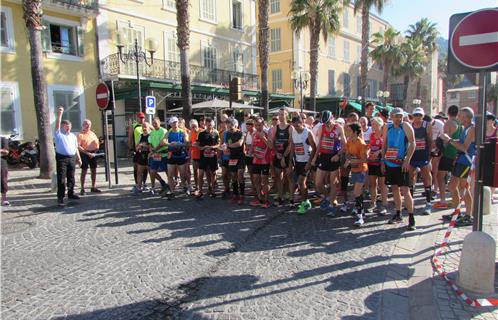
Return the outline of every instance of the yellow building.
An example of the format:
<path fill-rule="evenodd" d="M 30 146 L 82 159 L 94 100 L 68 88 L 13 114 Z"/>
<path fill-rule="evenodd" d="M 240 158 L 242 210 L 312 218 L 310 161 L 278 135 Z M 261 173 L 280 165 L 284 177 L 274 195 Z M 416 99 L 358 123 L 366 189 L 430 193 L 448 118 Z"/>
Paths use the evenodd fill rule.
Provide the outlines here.
<path fill-rule="evenodd" d="M 361 15 L 355 15 L 351 5 L 343 10 L 340 25 L 340 32 L 336 35 L 329 35 L 326 44 L 321 34 L 320 39 L 319 66 L 317 92 L 317 97 L 339 97 L 344 96 L 354 98 L 358 98 L 360 69 L 359 65 L 361 53 Z M 292 31 L 288 15 L 291 0 L 270 0 L 270 13 L 269 17 L 270 37 L 269 88 L 271 92 L 296 94 L 295 107 L 300 107 L 299 89 L 295 87 L 290 75 L 294 71 L 309 71 L 310 49 L 309 45 L 310 37 L 309 31 L 305 29 L 298 35 Z M 375 98 L 381 84 L 383 72 L 378 65 L 370 65 L 368 76 L 367 98 Z M 370 33 L 382 32 L 389 27 L 389 23 L 372 14 L 370 18 Z M 309 83 L 308 88 L 304 90 L 304 96 L 309 96 Z"/>
<path fill-rule="evenodd" d="M 115 40 L 115 34 L 125 35 L 129 42 L 123 49 L 123 53 L 134 49 L 135 38 L 142 51 L 146 51 L 150 63 L 150 54 L 147 50 L 148 39 L 153 38 L 158 44 L 151 67 L 144 62 L 139 65 L 140 74 L 141 96 L 154 95 L 157 102 L 156 115 L 163 120 L 170 110 L 181 108 L 179 50 L 176 44 L 176 9 L 174 0 L 108 0 L 99 2 L 99 14 L 97 18 L 99 45 L 99 55 L 104 80 L 113 79 L 116 95 L 116 135 L 120 145 L 119 149 L 124 150 L 126 126 L 133 114 L 139 110 L 136 68 L 133 61 L 124 62 L 120 60 Z M 240 77 L 246 100 L 256 98 L 258 79 L 256 75 L 256 0 L 192 0 L 190 8 L 190 61 L 193 103 L 199 102 L 217 97 L 222 98 L 228 95 L 229 76 Z"/>
<path fill-rule="evenodd" d="M 98 73 L 95 18 L 97 14 L 96 1 L 47 0 L 43 2 L 43 20 L 45 27 L 42 33 L 44 54 L 43 61 L 52 125 L 55 120 L 55 106 L 64 105 L 66 109 L 65 117 L 72 121 L 74 130 L 78 132 L 84 119 L 88 118 L 95 123 L 94 129 L 100 133 L 100 116 L 95 99 L 95 88 L 98 83 Z M 25 26 L 21 1 L 3 0 L 1 6 L 0 46 L 1 68 L 0 90 L 1 96 L 1 135 L 9 135 L 16 129 L 22 139 L 31 140 L 37 136 L 37 124 L 34 105 L 28 34 Z"/>

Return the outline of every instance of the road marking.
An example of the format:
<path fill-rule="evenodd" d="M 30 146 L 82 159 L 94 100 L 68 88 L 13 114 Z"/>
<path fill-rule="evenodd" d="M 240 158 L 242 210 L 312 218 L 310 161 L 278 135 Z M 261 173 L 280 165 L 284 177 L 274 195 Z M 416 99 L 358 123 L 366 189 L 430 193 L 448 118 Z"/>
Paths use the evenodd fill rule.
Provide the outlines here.
<path fill-rule="evenodd" d="M 459 46 L 463 46 L 476 45 L 482 44 L 493 43 L 498 42 L 498 32 L 489 32 L 491 33 L 486 33 L 470 35 L 462 36 L 459 39 Z"/>

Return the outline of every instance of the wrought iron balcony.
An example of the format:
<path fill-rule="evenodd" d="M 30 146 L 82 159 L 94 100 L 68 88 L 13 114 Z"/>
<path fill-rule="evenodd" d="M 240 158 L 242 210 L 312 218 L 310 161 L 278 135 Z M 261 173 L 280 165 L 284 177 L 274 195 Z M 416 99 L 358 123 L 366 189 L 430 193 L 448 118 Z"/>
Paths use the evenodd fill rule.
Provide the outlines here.
<path fill-rule="evenodd" d="M 73 6 L 77 8 L 84 9 L 96 10 L 98 7 L 98 1 L 96 0 L 44 0 L 43 3 L 56 4 L 71 7 Z"/>
<path fill-rule="evenodd" d="M 241 78 L 242 89 L 248 89 L 257 90 L 258 86 L 258 76 L 254 74 L 250 74 L 220 69 L 212 69 L 197 65 L 190 64 L 190 70 L 191 82 L 195 84 L 206 84 L 225 87 L 229 87 L 229 76 Z M 140 76 L 145 78 L 163 80 L 180 83 L 181 79 L 180 63 L 176 62 L 158 59 L 154 59 L 154 62 L 150 67 L 144 63 L 139 63 Z M 136 65 L 134 61 L 123 63 L 119 58 L 117 53 L 108 56 L 101 61 L 104 77 L 128 76 L 132 78 L 136 77 Z"/>

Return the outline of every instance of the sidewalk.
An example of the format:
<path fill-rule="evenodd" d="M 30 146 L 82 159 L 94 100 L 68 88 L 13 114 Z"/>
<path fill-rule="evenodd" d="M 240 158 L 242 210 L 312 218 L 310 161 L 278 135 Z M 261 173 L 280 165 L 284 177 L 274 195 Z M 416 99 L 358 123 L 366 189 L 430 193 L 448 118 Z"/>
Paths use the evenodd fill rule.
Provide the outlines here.
<path fill-rule="evenodd" d="M 442 219 L 443 214 L 450 214 L 452 210 L 433 211 L 431 216 L 417 216 L 417 236 L 401 238 L 394 250 L 390 259 L 387 280 L 383 285 L 381 311 L 381 319 L 498 319 L 498 312 L 497 308 L 485 307 L 477 308 L 466 305 L 446 282 L 434 272 L 431 263 L 431 258 L 434 252 L 435 244 L 441 242 L 447 229 L 449 222 Z M 462 247 L 463 239 L 472 231 L 472 227 L 461 227 L 453 229 L 448 245 L 440 259 L 451 279 L 456 279 Z M 491 214 L 484 216 L 483 231 L 489 234 L 496 240 L 498 239 L 498 204 L 492 206 Z M 498 282 L 495 278 L 495 288 L 498 288 Z M 401 275 L 404 279 L 399 281 Z"/>

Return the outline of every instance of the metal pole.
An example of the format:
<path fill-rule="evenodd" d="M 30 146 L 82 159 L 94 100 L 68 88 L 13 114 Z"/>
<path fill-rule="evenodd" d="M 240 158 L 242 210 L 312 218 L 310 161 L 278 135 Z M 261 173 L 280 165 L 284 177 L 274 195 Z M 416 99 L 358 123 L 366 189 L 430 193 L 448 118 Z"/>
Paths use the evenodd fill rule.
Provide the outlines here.
<path fill-rule="evenodd" d="M 108 157 L 106 149 L 107 139 L 106 125 L 106 121 L 105 114 L 106 110 L 102 110 L 101 115 L 102 130 L 104 138 L 105 166 L 104 165 L 105 175 L 105 180 L 107 183 L 108 179 L 108 175 L 107 158 Z"/>
<path fill-rule="evenodd" d="M 135 48 L 134 57 L 136 65 L 136 69 L 138 86 L 138 96 L 139 108 L 140 112 L 143 112 L 141 98 L 141 88 L 140 79 L 139 64 L 139 60 L 138 41 L 139 40 L 135 39 Z"/>
<path fill-rule="evenodd" d="M 106 109 L 103 113 L 104 115 L 104 128 L 105 136 L 104 134 L 105 140 L 105 156 L 106 180 L 108 183 L 109 190 L 110 189 L 112 188 L 112 184 L 110 175 L 111 173 L 110 168 L 109 149 L 109 145 L 108 124 L 108 117 Z"/>
<path fill-rule="evenodd" d="M 484 149 L 483 139 L 485 135 L 485 110 L 486 80 L 486 73 L 483 71 L 479 71 L 479 97 L 478 110 L 476 116 L 475 136 L 476 154 L 475 162 L 477 165 L 475 172 L 475 180 L 473 210 L 473 231 L 482 231 L 483 207 L 483 175 L 484 163 L 482 163 L 482 153 Z"/>
<path fill-rule="evenodd" d="M 229 108 L 231 112 L 232 109 L 232 77 L 230 72 L 229 77 Z M 232 115 L 233 117 L 233 114 Z"/>
<path fill-rule="evenodd" d="M 302 76 L 302 72 L 300 72 L 299 75 L 299 80 L 300 94 L 301 106 L 300 110 L 301 108 L 301 113 L 303 113 L 304 106 L 303 95 L 303 87 Z"/>
<path fill-rule="evenodd" d="M 113 103 L 112 116 L 112 130 L 113 144 L 114 162 L 115 180 L 115 184 L 119 184 L 118 175 L 117 153 L 117 147 L 115 131 L 115 124 L 116 126 L 115 119 L 115 106 L 116 108 L 115 101 L 115 100 L 114 80 L 111 80 L 112 96 Z"/>

